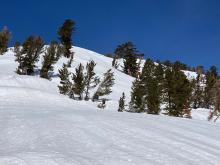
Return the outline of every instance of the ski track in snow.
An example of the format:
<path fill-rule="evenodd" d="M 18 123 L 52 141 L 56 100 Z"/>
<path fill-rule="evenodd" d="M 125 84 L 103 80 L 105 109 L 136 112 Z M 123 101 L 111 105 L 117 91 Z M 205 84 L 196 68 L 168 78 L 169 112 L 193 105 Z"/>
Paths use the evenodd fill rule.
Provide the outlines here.
<path fill-rule="evenodd" d="M 90 101 L 74 101 L 58 93 L 57 85 L 59 80 L 55 75 L 52 81 L 41 79 L 37 76 L 19 76 L 14 73 L 16 66 L 12 52 L 8 51 L 4 56 L 0 56 L 0 161 L 0 165 L 220 165 L 220 127 L 219 123 L 213 123 L 206 121 L 208 111 L 203 109 L 193 111 L 193 120 L 163 116 L 157 116 L 144 114 L 122 113 L 117 113 L 118 99 L 124 91 L 129 102 L 131 84 L 134 79 L 126 75 L 119 71 L 115 70 L 116 85 L 114 86 L 112 94 L 108 96 L 107 106 L 105 110 L 101 110 L 97 108 L 97 104 Z M 91 51 L 74 46 L 73 51 L 75 52 L 73 66 L 70 70 L 74 72 L 74 67 L 81 62 L 85 65 L 88 61 L 92 59 L 97 62 L 96 71 L 100 76 L 111 67 L 111 59 Z M 58 70 L 67 59 L 62 58 L 55 66 L 54 73 L 56 76 Z M 41 58 L 37 66 L 41 66 Z"/>

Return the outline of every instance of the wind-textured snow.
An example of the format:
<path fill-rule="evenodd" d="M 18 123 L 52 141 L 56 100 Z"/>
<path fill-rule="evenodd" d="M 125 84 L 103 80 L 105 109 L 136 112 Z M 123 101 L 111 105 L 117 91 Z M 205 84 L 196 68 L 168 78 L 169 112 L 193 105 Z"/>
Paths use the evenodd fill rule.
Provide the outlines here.
<path fill-rule="evenodd" d="M 200 109 L 193 112 L 194 119 L 186 119 L 163 116 L 157 116 L 144 114 L 126 113 L 121 113 L 117 112 L 117 102 L 123 91 L 125 93 L 129 102 L 130 88 L 134 78 L 128 76 L 117 70 L 114 70 L 115 74 L 116 83 L 113 89 L 113 93 L 108 97 L 107 107 L 104 111 L 97 108 L 97 103 L 82 101 L 75 101 L 59 94 L 57 87 L 59 80 L 57 76 L 57 70 L 62 67 L 62 63 L 67 60 L 63 57 L 55 66 L 52 81 L 42 79 L 37 76 L 20 76 L 14 73 L 17 65 L 14 61 L 13 53 L 11 51 L 0 57 L 0 160 L 0 165 L 220 165 L 220 124 L 206 121 L 207 110 Z M 74 47 L 73 50 L 75 53 L 72 71 L 80 62 L 85 65 L 89 60 L 93 59 L 97 64 L 96 71 L 100 77 L 106 71 L 110 68 L 112 59 L 82 48 Z M 40 67 L 42 58 L 37 65 Z"/>

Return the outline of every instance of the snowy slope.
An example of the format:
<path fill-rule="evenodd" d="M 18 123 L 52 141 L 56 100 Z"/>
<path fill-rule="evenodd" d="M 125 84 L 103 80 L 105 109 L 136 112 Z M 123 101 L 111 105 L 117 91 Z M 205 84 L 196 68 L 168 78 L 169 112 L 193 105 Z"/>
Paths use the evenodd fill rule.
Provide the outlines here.
<path fill-rule="evenodd" d="M 203 119 L 204 115 L 198 111 L 194 113 L 196 119 L 192 120 L 162 116 L 156 116 L 144 114 L 117 113 L 117 102 L 122 92 L 125 92 L 129 101 L 130 87 L 133 79 L 119 71 L 115 70 L 116 85 L 114 86 L 113 93 L 108 97 L 110 100 L 107 104 L 106 110 L 100 110 L 96 107 L 97 103 L 81 101 L 75 101 L 59 94 L 57 87 L 59 80 L 57 76 L 57 71 L 65 60 L 64 58 L 56 64 L 52 81 L 42 79 L 37 76 L 18 76 L 14 72 L 17 65 L 14 61 L 13 53 L 9 51 L 4 56 L 0 56 L 0 161 L 0 165 L 108 165 L 199 165 L 218 165 L 220 161 L 220 123 L 213 124 Z M 77 47 L 73 47 L 75 54 L 72 71 L 80 62 L 85 64 L 92 58 L 97 64 L 96 71 L 100 76 L 111 67 L 111 59 L 91 51 Z M 41 62 L 38 65 L 40 68 Z"/>

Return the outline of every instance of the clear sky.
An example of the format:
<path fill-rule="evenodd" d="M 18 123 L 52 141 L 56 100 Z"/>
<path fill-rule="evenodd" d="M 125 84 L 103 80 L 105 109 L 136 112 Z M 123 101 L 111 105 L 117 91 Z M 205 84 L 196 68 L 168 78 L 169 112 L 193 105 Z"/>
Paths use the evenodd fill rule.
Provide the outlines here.
<path fill-rule="evenodd" d="M 62 24 L 65 19 L 70 18 L 74 20 L 77 26 L 76 32 L 73 36 L 74 45 L 93 50 L 102 53 L 109 53 L 113 52 L 116 46 L 127 41 L 132 41 L 136 46 L 140 52 L 144 53 L 146 57 L 163 60 L 180 60 L 192 66 L 201 65 L 208 67 L 213 64 L 220 68 L 220 0 L 18 0 L 2 0 L 0 12 L 0 29 L 6 24 L 13 34 L 12 44 L 15 41 L 23 41 L 29 35 L 40 35 L 47 43 L 54 39 L 57 39 L 57 28 Z"/>

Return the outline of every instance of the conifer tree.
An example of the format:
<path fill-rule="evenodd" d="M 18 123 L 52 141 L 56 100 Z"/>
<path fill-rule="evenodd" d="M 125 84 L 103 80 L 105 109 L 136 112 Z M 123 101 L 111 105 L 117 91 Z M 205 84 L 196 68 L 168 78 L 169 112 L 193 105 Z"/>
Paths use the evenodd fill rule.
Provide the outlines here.
<path fill-rule="evenodd" d="M 26 41 L 23 43 L 22 48 L 20 51 L 15 54 L 16 59 L 14 60 L 17 61 L 19 64 L 17 69 L 17 73 L 20 74 L 25 74 L 30 75 L 34 72 L 35 64 L 37 61 L 38 63 L 40 53 L 42 53 L 42 50 L 44 45 L 43 40 L 39 37 L 29 36 Z"/>
<path fill-rule="evenodd" d="M 211 100 L 214 108 L 210 113 L 209 118 L 208 116 L 208 120 L 212 120 L 215 116 L 214 122 L 217 121 L 217 120 L 220 116 L 220 80 L 216 80 L 216 81 L 211 90 L 210 91 Z"/>
<path fill-rule="evenodd" d="M 85 88 L 85 78 L 83 72 L 84 67 L 83 66 L 80 62 L 80 64 L 75 70 L 75 74 L 74 72 L 72 77 L 73 83 L 73 88 L 72 86 L 73 93 L 79 96 L 79 100 L 82 100 L 83 98 L 83 92 Z"/>
<path fill-rule="evenodd" d="M 71 52 L 70 50 L 72 46 L 72 34 L 75 30 L 75 22 L 73 20 L 69 19 L 67 19 L 59 29 L 58 31 L 58 35 L 61 42 L 64 47 L 64 56 L 68 58 L 71 56 Z"/>
<path fill-rule="evenodd" d="M 50 79 L 49 75 L 48 74 L 49 71 L 53 71 L 53 64 L 55 64 L 59 59 L 63 51 L 62 50 L 62 46 L 58 45 L 57 42 L 55 42 L 53 41 L 46 50 L 46 51 L 43 57 L 42 67 L 40 73 L 40 77 L 48 79 Z"/>
<path fill-rule="evenodd" d="M 69 73 L 66 65 L 64 63 L 62 69 L 60 69 L 58 70 L 59 74 L 59 77 L 61 81 L 60 80 L 60 85 L 58 87 L 61 94 L 68 95 L 71 97 L 75 97 L 73 96 L 72 96 L 70 92 L 72 84 L 69 79 L 69 77 L 70 73 Z"/>
<path fill-rule="evenodd" d="M 95 77 L 95 74 L 94 69 L 96 65 L 96 64 L 93 60 L 91 61 L 88 63 L 87 62 L 86 68 L 85 83 L 85 100 L 89 100 L 89 90 L 96 87 L 98 83 L 97 80 L 98 82 L 98 77 Z"/>
<path fill-rule="evenodd" d="M 206 73 L 205 78 L 206 80 L 204 92 L 204 107 L 208 109 L 210 108 L 211 104 L 211 100 L 210 91 L 214 85 L 218 76 L 217 69 L 215 66 L 212 66 Z"/>
<path fill-rule="evenodd" d="M 141 83 L 140 79 L 136 79 L 133 83 L 132 86 L 131 91 L 132 89 L 131 94 L 131 100 L 129 104 L 129 111 L 131 112 L 140 113 L 145 111 L 145 105 L 146 107 L 144 100 L 144 95 L 143 91 L 144 93 L 143 87 Z"/>
<path fill-rule="evenodd" d="M 8 43 L 11 37 L 11 31 L 10 33 L 7 27 L 5 27 L 1 30 L 3 31 L 0 31 L 0 55 L 7 51 L 8 45 Z"/>
<path fill-rule="evenodd" d="M 121 98 L 120 96 L 119 103 L 118 112 L 123 112 L 125 109 L 125 95 L 123 91 Z"/>
<path fill-rule="evenodd" d="M 104 77 L 100 84 L 99 85 L 97 90 L 94 94 L 93 97 L 93 101 L 98 100 L 100 96 L 109 95 L 112 91 L 111 89 L 114 84 L 114 74 L 110 68 L 105 74 L 104 72 Z"/>
<path fill-rule="evenodd" d="M 132 42 L 127 42 L 123 44 L 118 46 L 115 51 L 115 54 L 117 58 L 124 58 L 124 73 L 132 76 L 135 77 L 137 76 L 137 74 L 139 67 L 138 69 L 137 58 L 144 55 L 138 53 L 137 49 L 135 47 Z"/>
<path fill-rule="evenodd" d="M 171 116 L 182 117 L 187 113 L 188 114 L 189 114 L 190 108 L 190 103 L 191 91 L 192 91 L 190 82 L 189 81 L 182 71 L 175 69 L 167 68 L 165 72 L 165 80 L 164 87 L 166 96 L 166 100 L 167 106 L 166 105 L 167 114 Z"/>
<path fill-rule="evenodd" d="M 141 85 L 142 83 L 145 99 L 143 103 L 144 104 L 146 104 L 147 108 L 147 113 L 154 114 L 159 114 L 161 101 L 162 90 L 159 85 L 159 83 L 160 83 L 158 78 L 160 78 L 159 71 L 159 67 L 157 70 L 157 74 L 159 75 L 156 75 L 156 67 L 153 61 L 149 59 L 148 58 L 145 62 L 144 69 L 143 67 L 141 78 Z"/>

